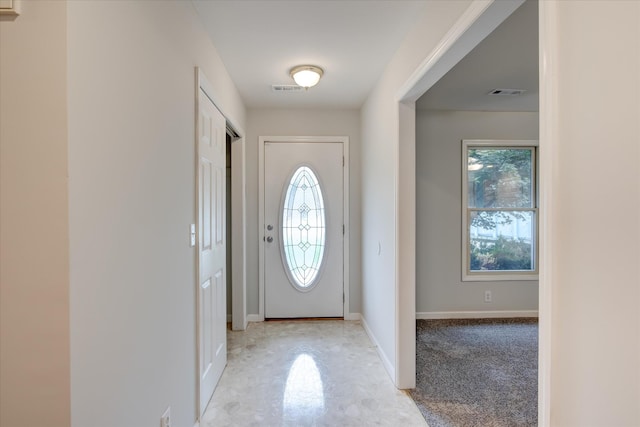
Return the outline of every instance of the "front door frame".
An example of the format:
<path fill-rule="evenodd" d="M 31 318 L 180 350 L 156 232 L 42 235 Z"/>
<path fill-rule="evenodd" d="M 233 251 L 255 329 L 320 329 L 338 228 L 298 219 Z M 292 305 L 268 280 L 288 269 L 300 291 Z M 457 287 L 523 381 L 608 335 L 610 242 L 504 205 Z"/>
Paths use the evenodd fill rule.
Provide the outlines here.
<path fill-rule="evenodd" d="M 343 223 L 344 227 L 343 242 L 343 315 L 345 319 L 349 317 L 350 288 L 349 283 L 349 248 L 350 244 L 349 203 L 349 137 L 345 136 L 260 136 L 258 143 L 259 164 L 258 177 L 259 208 L 258 217 L 259 270 L 259 311 L 258 315 L 260 322 L 265 320 L 265 265 L 264 261 L 265 251 L 264 209 L 265 159 L 264 150 L 266 142 L 291 143 L 342 143 L 342 147 L 344 163 L 343 174 Z"/>

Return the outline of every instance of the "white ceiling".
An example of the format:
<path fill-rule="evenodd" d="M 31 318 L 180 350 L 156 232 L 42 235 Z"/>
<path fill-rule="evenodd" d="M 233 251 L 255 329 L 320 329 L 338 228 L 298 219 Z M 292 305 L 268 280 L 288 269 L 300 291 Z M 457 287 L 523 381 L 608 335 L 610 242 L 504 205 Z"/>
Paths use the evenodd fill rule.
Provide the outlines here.
<path fill-rule="evenodd" d="M 246 104 L 249 108 L 282 107 L 359 108 L 411 27 L 423 11 L 427 0 L 191 0 Z M 528 0 L 437 83 L 417 103 L 419 109 L 501 111 L 538 111 L 538 51 L 537 0 Z M 303 64 L 320 65 L 326 72 L 318 85 L 306 92 L 278 93 L 272 91 L 271 84 L 294 84 L 288 73 L 293 66 Z M 497 88 L 526 90 L 524 95 L 513 97 L 487 96 L 488 91 Z"/>
<path fill-rule="evenodd" d="M 536 0 L 528 0 L 509 17 L 418 100 L 417 109 L 496 111 L 538 111 L 538 5 Z M 504 89 L 526 89 L 523 95 L 512 97 L 486 95 L 490 90 L 499 88 Z"/>
<path fill-rule="evenodd" d="M 426 0 L 375 0 L 295 0 L 283 1 L 261 0 L 191 0 L 237 87 L 247 107 L 304 107 L 359 108 L 401 43 L 410 28 L 422 14 L 426 4 Z M 290 68 L 303 64 L 319 65 L 326 72 L 317 86 L 306 91 L 291 93 L 274 93 L 271 84 L 295 84 L 289 75 Z"/>

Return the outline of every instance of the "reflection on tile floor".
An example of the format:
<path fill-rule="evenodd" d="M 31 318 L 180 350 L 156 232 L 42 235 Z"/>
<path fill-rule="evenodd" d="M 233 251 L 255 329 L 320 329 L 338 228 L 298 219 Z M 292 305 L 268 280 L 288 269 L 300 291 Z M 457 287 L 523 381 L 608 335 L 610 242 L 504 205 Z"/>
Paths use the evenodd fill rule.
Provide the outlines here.
<path fill-rule="evenodd" d="M 228 332 L 228 364 L 201 422 L 201 427 L 229 426 L 426 426 L 424 419 L 410 397 L 394 387 L 373 346 L 359 322 L 335 320 L 322 321 L 286 321 L 251 323 L 245 332 Z"/>

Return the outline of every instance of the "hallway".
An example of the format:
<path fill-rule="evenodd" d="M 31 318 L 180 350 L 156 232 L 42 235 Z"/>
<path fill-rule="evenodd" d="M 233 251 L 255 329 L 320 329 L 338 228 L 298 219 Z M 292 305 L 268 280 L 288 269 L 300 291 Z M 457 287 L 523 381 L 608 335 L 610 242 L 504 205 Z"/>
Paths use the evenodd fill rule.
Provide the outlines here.
<path fill-rule="evenodd" d="M 367 336 L 360 322 L 336 320 L 316 321 L 275 321 L 250 324 L 246 331 L 228 331 L 228 364 L 201 423 L 202 427 L 221 426 L 348 426 L 381 425 L 426 426 L 425 421 L 410 397 L 403 392 L 396 389 L 385 371 L 372 343 Z"/>

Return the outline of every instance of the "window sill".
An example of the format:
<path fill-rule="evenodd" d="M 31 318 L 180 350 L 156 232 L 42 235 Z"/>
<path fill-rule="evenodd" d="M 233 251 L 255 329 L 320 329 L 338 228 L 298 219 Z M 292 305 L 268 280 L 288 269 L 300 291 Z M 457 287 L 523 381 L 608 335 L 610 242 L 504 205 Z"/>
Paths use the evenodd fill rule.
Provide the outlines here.
<path fill-rule="evenodd" d="M 499 281 L 538 281 L 538 273 L 524 272 L 522 273 L 464 273 L 462 277 L 462 282 L 476 282 Z"/>

